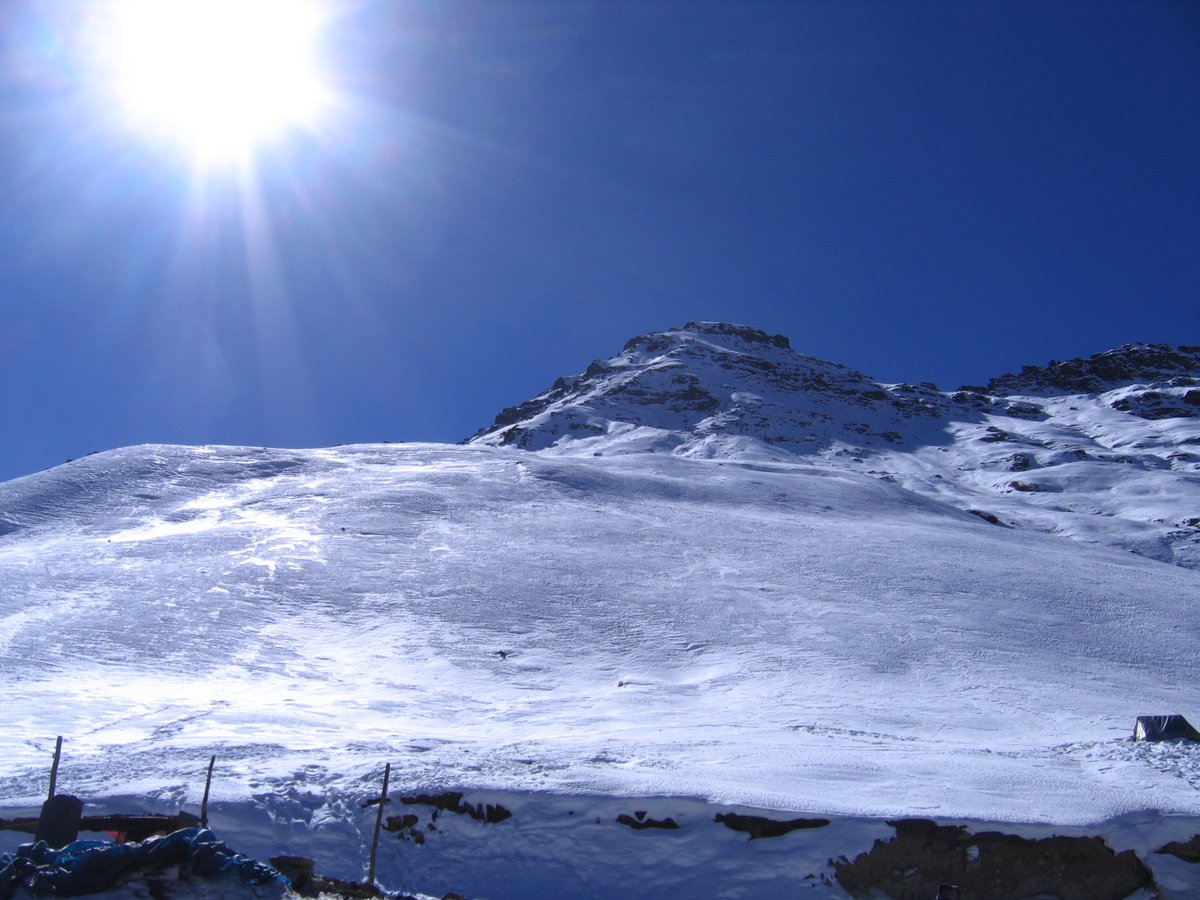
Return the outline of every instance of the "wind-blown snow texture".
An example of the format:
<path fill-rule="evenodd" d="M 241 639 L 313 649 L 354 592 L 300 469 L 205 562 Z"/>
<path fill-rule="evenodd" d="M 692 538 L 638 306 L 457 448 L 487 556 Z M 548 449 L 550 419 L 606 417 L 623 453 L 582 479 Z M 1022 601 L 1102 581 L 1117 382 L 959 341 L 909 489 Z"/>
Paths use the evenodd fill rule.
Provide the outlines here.
<path fill-rule="evenodd" d="M 738 326 L 697 323 L 630 341 L 624 351 L 502 416 L 465 445 L 367 445 L 305 451 L 155 445 L 113 451 L 0 485 L 0 668 L 5 684 L 0 801 L 11 806 L 39 798 L 55 734 L 70 736 L 61 779 L 77 793 L 195 798 L 197 761 L 216 751 L 227 767 L 215 790 L 222 800 L 290 796 L 292 790 L 357 792 L 390 759 L 397 784 L 585 794 L 680 795 L 780 809 L 863 816 L 919 814 L 1030 822 L 1084 823 L 1143 809 L 1200 815 L 1200 754 L 1127 742 L 1136 715 L 1197 711 L 1200 559 L 1200 349 L 1133 346 L 947 394 L 930 385 L 889 385 L 792 351 L 786 339 Z"/>

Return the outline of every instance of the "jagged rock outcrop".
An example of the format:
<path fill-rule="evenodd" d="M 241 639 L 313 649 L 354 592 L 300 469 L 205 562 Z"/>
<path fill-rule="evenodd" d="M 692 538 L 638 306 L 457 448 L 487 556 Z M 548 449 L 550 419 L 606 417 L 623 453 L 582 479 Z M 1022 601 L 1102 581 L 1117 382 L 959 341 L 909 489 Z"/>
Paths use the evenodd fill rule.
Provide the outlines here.
<path fill-rule="evenodd" d="M 1019 374 L 1007 374 L 991 379 L 986 388 L 987 392 L 1006 395 L 1043 394 L 1055 395 L 1099 393 L 1134 384 L 1149 385 L 1159 383 L 1175 387 L 1189 387 L 1197 384 L 1200 371 L 1200 346 L 1176 346 L 1138 343 L 1130 344 L 1085 358 L 1078 358 L 1063 362 L 1051 361 L 1045 366 L 1025 366 Z"/>

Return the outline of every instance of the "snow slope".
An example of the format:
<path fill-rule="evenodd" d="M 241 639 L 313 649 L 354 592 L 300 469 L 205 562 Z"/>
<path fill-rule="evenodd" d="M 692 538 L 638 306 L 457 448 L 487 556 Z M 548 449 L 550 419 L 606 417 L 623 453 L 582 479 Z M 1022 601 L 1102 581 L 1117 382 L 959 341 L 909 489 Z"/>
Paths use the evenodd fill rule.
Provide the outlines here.
<path fill-rule="evenodd" d="M 1195 418 L 1143 418 L 1114 406 L 1130 396 L 1188 390 L 1185 384 L 1127 385 L 1075 396 L 960 394 L 874 383 L 850 371 L 795 354 L 778 339 L 730 326 L 703 325 L 650 338 L 517 411 L 467 445 L 367 445 L 317 450 L 150 446 L 115 450 L 0 486 L 0 673 L 5 684 L 0 807 L 40 803 L 55 734 L 68 736 L 60 788 L 94 799 L 139 796 L 164 804 L 194 803 L 208 753 L 222 760 L 214 796 L 225 805 L 252 801 L 275 821 L 360 839 L 359 804 L 388 760 L 398 792 L 452 788 L 569 796 L 690 797 L 751 807 L 859 817 L 912 815 L 1076 826 L 1146 812 L 1200 817 L 1200 755 L 1191 747 L 1135 745 L 1127 740 L 1136 714 L 1182 712 L 1198 719 L 1197 529 L 1186 520 L 1200 513 Z"/>

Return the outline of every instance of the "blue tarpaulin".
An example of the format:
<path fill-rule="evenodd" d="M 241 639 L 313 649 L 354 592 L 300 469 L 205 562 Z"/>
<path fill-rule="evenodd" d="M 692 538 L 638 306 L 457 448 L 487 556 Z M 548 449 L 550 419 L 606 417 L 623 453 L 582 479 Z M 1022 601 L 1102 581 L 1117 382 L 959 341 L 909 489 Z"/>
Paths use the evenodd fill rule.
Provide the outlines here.
<path fill-rule="evenodd" d="M 183 864 L 191 874 L 201 877 L 231 879 L 246 885 L 277 885 L 284 889 L 289 886 L 287 879 L 271 867 L 237 853 L 216 838 L 211 830 L 200 828 L 186 828 L 165 836 L 148 839 L 140 843 L 120 844 L 90 840 L 76 841 L 55 851 L 44 842 L 21 845 L 15 852 L 0 855 L 0 900 L 9 900 L 22 885 L 41 896 L 71 896 L 98 892 L 111 887 L 124 875 L 147 869 Z"/>

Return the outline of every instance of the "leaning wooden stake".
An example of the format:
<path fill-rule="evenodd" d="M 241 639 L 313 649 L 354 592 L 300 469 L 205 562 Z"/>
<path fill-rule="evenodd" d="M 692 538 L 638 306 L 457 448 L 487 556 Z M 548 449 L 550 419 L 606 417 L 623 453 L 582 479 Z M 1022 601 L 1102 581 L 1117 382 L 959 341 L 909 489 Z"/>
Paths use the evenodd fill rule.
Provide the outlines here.
<path fill-rule="evenodd" d="M 52 799 L 56 793 L 56 785 L 63 740 L 62 736 L 58 736 L 50 776 L 48 799 Z"/>
<path fill-rule="evenodd" d="M 214 765 L 216 757 L 212 754 L 208 767 L 206 780 L 201 807 L 200 826 L 207 829 L 208 821 L 207 810 Z"/>
<path fill-rule="evenodd" d="M 375 884 L 377 849 L 379 838 L 384 816 L 384 810 L 387 800 L 388 785 L 390 774 L 390 763 L 386 763 L 385 767 L 382 792 L 380 798 L 370 858 L 368 877 L 367 882 L 371 885 Z"/>

